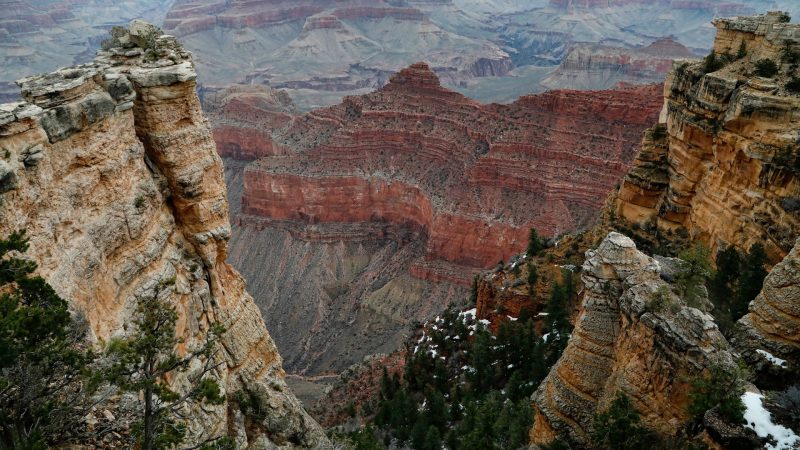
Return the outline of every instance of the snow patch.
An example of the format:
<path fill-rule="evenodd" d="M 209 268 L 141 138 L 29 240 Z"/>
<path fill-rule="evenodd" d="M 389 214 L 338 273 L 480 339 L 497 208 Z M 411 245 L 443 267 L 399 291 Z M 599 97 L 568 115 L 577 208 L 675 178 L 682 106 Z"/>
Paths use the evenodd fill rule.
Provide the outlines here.
<path fill-rule="evenodd" d="M 761 355 L 771 363 L 774 365 L 784 368 L 787 368 L 787 361 L 779 358 L 764 350 L 759 349 L 755 351 Z"/>
<path fill-rule="evenodd" d="M 775 445 L 769 444 L 764 447 L 769 450 L 791 450 L 796 444 L 800 444 L 800 439 L 792 429 L 772 423 L 770 412 L 765 409 L 762 403 L 763 395 L 750 392 L 745 392 L 741 398 L 746 408 L 744 417 L 747 422 L 745 426 L 755 431 L 758 436 L 763 438 L 770 436 L 777 442 Z"/>

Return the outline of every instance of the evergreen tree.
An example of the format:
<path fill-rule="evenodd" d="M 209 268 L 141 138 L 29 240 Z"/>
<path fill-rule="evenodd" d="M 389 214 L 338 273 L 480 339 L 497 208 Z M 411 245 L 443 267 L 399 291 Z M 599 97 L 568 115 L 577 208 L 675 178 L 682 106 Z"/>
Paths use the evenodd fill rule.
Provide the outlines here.
<path fill-rule="evenodd" d="M 677 281 L 682 291 L 683 296 L 689 306 L 697 307 L 701 292 L 708 279 L 713 277 L 714 273 L 710 263 L 709 250 L 704 246 L 697 244 L 691 248 L 680 253 L 679 257 L 686 263 L 677 277 Z"/>
<path fill-rule="evenodd" d="M 181 342 L 175 335 L 175 324 L 178 316 L 175 307 L 167 303 L 173 289 L 174 279 L 160 282 L 153 295 L 140 300 L 136 306 L 132 332 L 128 338 L 113 340 L 109 345 L 107 353 L 113 362 L 109 370 L 109 377 L 121 390 L 138 394 L 141 402 L 140 419 L 134 429 L 139 447 L 144 450 L 171 448 L 184 440 L 185 426 L 176 419 L 180 408 L 191 401 L 220 404 L 224 401 L 217 383 L 209 374 L 218 366 L 213 364 L 217 340 L 224 331 L 221 326 L 216 325 L 209 331 L 207 340 L 203 346 L 182 357 L 177 355 L 175 348 Z M 191 386 L 184 394 L 173 391 L 167 383 L 167 379 L 187 371 L 191 362 L 198 359 L 205 362 L 203 369 L 189 379 Z"/>
<path fill-rule="evenodd" d="M 756 243 L 750 249 L 744 259 L 738 284 L 738 291 L 732 309 L 733 320 L 736 321 L 747 313 L 750 302 L 755 299 L 762 289 L 764 280 L 768 272 L 764 268 L 767 258 L 763 245 Z"/>
<path fill-rule="evenodd" d="M 86 386 L 82 371 L 92 359 L 92 355 L 79 349 L 84 336 L 76 330 L 66 303 L 42 277 L 31 275 L 37 267 L 35 263 L 15 257 L 12 252 L 25 253 L 30 246 L 24 232 L 15 232 L 6 239 L 0 239 L 0 448 L 43 449 L 60 442 L 73 430 L 87 412 L 90 405 L 85 394 Z"/>
<path fill-rule="evenodd" d="M 734 322 L 731 308 L 733 303 L 735 303 L 737 284 L 739 278 L 742 263 L 740 254 L 736 248 L 731 245 L 717 252 L 716 261 L 717 270 L 713 277 L 709 280 L 708 284 L 710 296 L 715 307 L 713 313 L 722 330 L 727 333 L 732 327 Z"/>
<path fill-rule="evenodd" d="M 538 256 L 541 251 L 545 248 L 545 243 L 543 239 L 539 237 L 537 230 L 535 228 L 531 228 L 529 235 L 529 241 L 527 249 L 527 255 L 532 257 L 534 256 Z"/>
<path fill-rule="evenodd" d="M 639 415 L 626 395 L 619 393 L 607 411 L 596 416 L 593 425 L 592 440 L 595 448 L 613 450 L 636 450 L 650 448 L 653 443 L 653 433 L 641 425 Z"/>

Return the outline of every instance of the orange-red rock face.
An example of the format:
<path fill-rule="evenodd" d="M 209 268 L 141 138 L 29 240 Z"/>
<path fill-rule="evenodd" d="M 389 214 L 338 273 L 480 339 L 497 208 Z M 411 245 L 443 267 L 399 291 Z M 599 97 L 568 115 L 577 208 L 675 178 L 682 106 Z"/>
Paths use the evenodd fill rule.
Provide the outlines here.
<path fill-rule="evenodd" d="M 281 150 L 272 143 L 271 130 L 285 126 L 291 121 L 296 112 L 290 99 L 283 93 L 261 86 L 249 86 L 235 85 L 219 91 L 205 93 L 203 106 L 213 126 L 213 135 L 219 154 L 224 157 L 230 157 L 240 160 L 254 160 L 264 156 L 279 154 Z"/>
<path fill-rule="evenodd" d="M 636 153 L 636 144 L 643 129 L 656 118 L 660 106 L 658 86 L 599 92 L 558 91 L 524 98 L 510 105 L 482 105 L 440 87 L 437 77 L 422 63 L 400 72 L 383 90 L 361 97 L 348 97 L 342 105 L 312 112 L 274 136 L 285 155 L 263 158 L 246 169 L 242 205 L 243 214 L 315 224 L 377 222 L 413 226 L 427 235 L 426 259 L 470 267 L 485 267 L 524 249 L 529 228 L 534 226 L 543 234 L 552 236 L 591 222 L 610 190 L 618 183 Z M 430 272 L 420 269 L 418 275 Z"/>

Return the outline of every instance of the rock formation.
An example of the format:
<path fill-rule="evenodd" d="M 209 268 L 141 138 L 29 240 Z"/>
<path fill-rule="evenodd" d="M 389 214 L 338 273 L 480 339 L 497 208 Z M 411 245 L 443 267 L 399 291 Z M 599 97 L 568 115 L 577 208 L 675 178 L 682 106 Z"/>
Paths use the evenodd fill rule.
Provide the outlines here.
<path fill-rule="evenodd" d="M 800 239 L 791 252 L 780 263 L 775 266 L 765 280 L 763 289 L 759 295 L 750 305 L 750 312 L 740 320 L 741 334 L 732 342 L 743 355 L 751 366 L 761 370 L 774 366 L 776 357 L 785 362 L 780 365 L 781 370 L 796 368 L 800 365 Z"/>
<path fill-rule="evenodd" d="M 57 68 L 90 61 L 99 42 L 106 37 L 107 26 L 123 24 L 134 18 L 141 18 L 159 24 L 172 2 L 165 0 L 89 0 L 85 1 L 69 0 L 13 0 L 3 2 L 3 7 L 0 11 L 0 65 L 4 68 L 0 73 L 0 102 L 19 101 L 19 91 L 14 81 L 30 74 L 49 71 Z"/>
<path fill-rule="evenodd" d="M 755 242 L 763 243 L 773 264 L 779 261 L 791 250 L 800 229 L 800 197 L 798 131 L 800 99 L 784 87 L 788 80 L 784 65 L 775 78 L 761 78 L 754 75 L 755 62 L 769 58 L 780 66 L 785 49 L 797 52 L 799 25 L 780 23 L 780 15 L 771 13 L 765 16 L 716 20 L 718 32 L 713 49 L 719 59 L 745 50 L 745 56 L 712 73 L 704 73 L 703 63 L 677 62 L 667 78 L 663 123 L 645 138 L 641 154 L 626 177 L 619 194 L 618 211 L 623 218 L 634 224 L 654 223 L 663 230 L 685 229 L 693 239 L 701 242 L 714 250 L 724 243 L 746 251 Z"/>
<path fill-rule="evenodd" d="M 99 52 L 94 62 L 20 80 L 24 102 L 0 105 L 0 232 L 4 235 L 19 229 L 27 230 L 32 242 L 28 254 L 39 263 L 39 273 L 88 321 L 92 338 L 100 344 L 124 332 L 137 299 L 152 296 L 159 282 L 174 278 L 176 289 L 170 298 L 179 313 L 177 332 L 187 346 L 203 341 L 212 323 L 222 323 L 227 329 L 216 357 L 223 363 L 215 372 L 229 401 L 221 406 L 193 409 L 188 433 L 193 443 L 224 434 L 235 438 L 239 448 L 311 448 L 329 445 L 320 427 L 306 413 L 284 383 L 281 359 L 240 276 L 225 262 L 230 228 L 222 166 L 194 89 L 196 76 L 190 55 L 169 35 L 147 40 L 158 29 L 134 20 L 129 33 L 119 36 L 110 50 Z M 245 417 L 232 399 L 242 390 L 263 404 L 264 417 Z"/>
<path fill-rule="evenodd" d="M 674 60 L 694 57 L 692 52 L 684 46 L 668 37 L 658 40 L 646 47 L 639 49 L 634 49 L 597 44 L 576 44 L 572 46 L 559 67 L 543 81 L 542 85 L 552 89 L 609 89 L 621 82 L 641 84 L 654 83 L 662 83 Z"/>
<path fill-rule="evenodd" d="M 273 130 L 261 158 L 249 164 L 226 158 L 226 172 L 234 211 L 241 197 L 242 214 L 235 215 L 230 261 L 243 272 L 290 370 L 310 375 L 339 371 L 373 353 L 394 351 L 411 321 L 425 320 L 452 302 L 465 302 L 473 275 L 501 259 L 505 259 L 525 246 L 530 225 L 551 234 L 588 225 L 634 155 L 639 132 L 658 114 L 657 86 L 588 93 L 564 91 L 526 97 L 510 105 L 482 105 L 441 87 L 435 74 L 422 63 L 401 72 L 383 89 L 363 97 L 350 97 L 339 106 L 315 111 Z M 211 114 L 218 140 L 235 135 L 225 131 L 235 119 L 216 106 Z M 259 106 L 259 118 L 284 117 L 273 108 Z M 246 107 L 231 100 L 229 111 L 261 104 L 248 99 Z M 255 130 L 251 125 L 238 121 L 243 128 Z"/>
<path fill-rule="evenodd" d="M 203 109 L 213 126 L 213 133 L 218 152 L 222 156 L 244 161 L 254 160 L 264 156 L 272 155 L 281 150 L 272 143 L 271 130 L 279 129 L 288 125 L 297 113 L 295 106 L 285 91 L 277 91 L 264 86 L 235 85 L 216 91 L 205 90 L 203 97 Z"/>
<path fill-rule="evenodd" d="M 564 91 L 526 97 L 510 105 L 481 105 L 441 87 L 435 75 L 422 63 L 399 72 L 385 88 L 366 96 L 348 98 L 342 105 L 312 112 L 275 137 L 289 155 L 264 158 L 245 169 L 243 214 L 315 224 L 380 221 L 419 229 L 427 238 L 426 257 L 471 267 L 484 267 L 523 249 L 529 228 L 534 227 L 546 236 L 590 224 L 608 192 L 623 173 L 636 150 L 632 141 L 648 120 L 654 119 L 658 101 L 651 98 L 655 87 L 588 93 Z"/>
<path fill-rule="evenodd" d="M 626 394 L 640 413 L 644 425 L 666 435 L 673 435 L 689 417 L 686 410 L 689 379 L 700 374 L 712 364 L 732 365 L 734 360 L 727 350 L 727 343 L 710 315 L 685 305 L 661 277 L 662 266 L 654 259 L 636 250 L 634 242 L 619 233 L 611 233 L 596 249 L 587 252 L 581 276 L 584 287 L 580 312 L 568 345 L 562 356 L 533 395 L 534 425 L 531 431 L 532 444 L 545 444 L 559 437 L 583 448 L 587 443 L 595 415 L 607 409 L 618 393 Z"/>

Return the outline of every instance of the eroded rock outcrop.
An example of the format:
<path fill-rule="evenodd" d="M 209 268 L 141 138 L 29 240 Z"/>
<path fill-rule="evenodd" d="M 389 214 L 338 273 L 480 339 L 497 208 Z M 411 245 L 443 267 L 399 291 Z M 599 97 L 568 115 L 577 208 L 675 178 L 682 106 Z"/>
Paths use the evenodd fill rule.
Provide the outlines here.
<path fill-rule="evenodd" d="M 153 295 L 160 282 L 174 278 L 176 288 L 170 299 L 178 312 L 177 332 L 188 347 L 204 340 L 211 324 L 222 323 L 227 329 L 216 357 L 221 364 L 215 372 L 229 400 L 220 406 L 193 408 L 188 436 L 194 442 L 222 435 L 232 436 L 241 448 L 324 448 L 329 444 L 320 427 L 308 416 L 284 383 L 281 359 L 240 276 L 225 262 L 230 229 L 222 165 L 195 92 L 195 73 L 191 57 L 171 36 L 159 36 L 144 49 L 145 36 L 159 31 L 151 26 L 134 20 L 130 32 L 118 37 L 115 48 L 100 52 L 94 62 L 19 81 L 25 102 L 0 105 L 0 177 L 2 181 L 0 234 L 21 229 L 27 230 L 32 242 L 28 254 L 39 263 L 39 273 L 87 319 L 93 340 L 102 343 L 123 332 L 138 299 Z M 264 417 L 245 417 L 231 398 L 242 389 L 263 403 Z M 182 379 L 173 380 L 180 391 Z"/>
<path fill-rule="evenodd" d="M 778 264 L 774 267 L 765 280 L 763 289 L 756 299 L 750 304 L 749 313 L 739 321 L 741 331 L 733 343 L 746 359 L 751 366 L 761 370 L 767 369 L 772 366 L 779 366 L 779 372 L 800 365 L 800 239 L 791 252 Z"/>
<path fill-rule="evenodd" d="M 714 364 L 730 365 L 735 363 L 727 348 L 727 343 L 710 315 L 685 305 L 661 276 L 662 266 L 654 259 L 638 251 L 632 240 L 620 234 L 611 232 L 597 249 L 587 252 L 581 276 L 584 287 L 580 312 L 575 322 L 575 329 L 562 356 L 532 397 L 535 415 L 531 438 L 532 444 L 547 444 L 558 436 L 584 448 L 588 442 L 595 415 L 607 409 L 618 393 L 627 395 L 641 415 L 643 425 L 666 435 L 673 435 L 689 417 L 686 411 L 689 380 Z"/>
<path fill-rule="evenodd" d="M 642 225 L 653 222 L 661 229 L 674 231 L 684 228 L 694 240 L 702 242 L 713 250 L 724 244 L 746 250 L 756 242 L 764 243 L 772 263 L 780 261 L 791 249 L 800 230 L 800 208 L 796 207 L 800 185 L 798 181 L 800 98 L 785 89 L 789 77 L 781 66 L 776 77 L 758 78 L 754 72 L 755 62 L 769 58 L 780 66 L 785 50 L 796 51 L 800 26 L 781 22 L 781 14 L 771 13 L 765 16 L 715 21 L 718 31 L 713 50 L 719 58 L 737 54 L 740 49 L 747 55 L 714 72 L 705 74 L 701 63 L 677 62 L 667 78 L 664 126 L 659 126 L 645 138 L 641 154 L 620 189 L 618 213 L 630 222 Z"/>
<path fill-rule="evenodd" d="M 280 147 L 273 145 L 271 131 L 288 125 L 297 113 L 295 106 L 285 91 L 274 90 L 264 86 L 234 85 L 217 91 L 205 90 L 203 97 L 203 109 L 212 125 L 214 139 L 220 156 L 246 161 L 258 159 L 263 156 L 273 155 L 280 151 Z"/>

